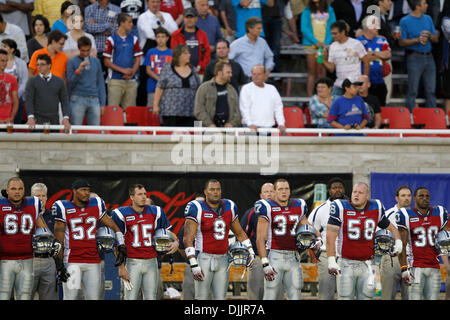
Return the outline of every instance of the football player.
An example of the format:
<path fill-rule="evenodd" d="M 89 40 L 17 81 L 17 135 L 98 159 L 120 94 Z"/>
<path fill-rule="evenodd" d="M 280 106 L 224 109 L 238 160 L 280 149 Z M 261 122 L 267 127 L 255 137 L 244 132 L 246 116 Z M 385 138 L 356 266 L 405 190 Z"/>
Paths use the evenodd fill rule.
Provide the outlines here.
<path fill-rule="evenodd" d="M 55 263 L 54 259 L 50 257 L 46 258 L 40 257 L 34 257 L 34 281 L 32 293 L 32 299 L 37 291 L 40 300 L 58 300 Z M 31 188 L 31 196 L 37 197 L 41 200 L 42 206 L 41 215 L 52 233 L 54 232 L 54 217 L 51 212 L 52 211 L 46 209 L 47 198 L 47 192 L 48 190 L 46 185 L 42 183 L 34 183 Z"/>
<path fill-rule="evenodd" d="M 81 179 L 73 181 L 72 188 L 72 200 L 59 200 L 54 203 L 52 207 L 52 212 L 55 217 L 55 236 L 63 245 L 56 260 L 56 265 L 57 273 L 61 275 L 66 272 L 66 266 L 70 276 L 67 282 L 63 284 L 64 300 L 75 300 L 81 298 L 81 285 L 84 288 L 83 293 L 86 300 L 99 300 L 101 293 L 101 260 L 97 249 L 96 234 L 97 228 L 100 222 L 114 231 L 116 236 L 118 254 L 116 260 L 116 266 L 123 264 L 126 258 L 126 250 L 124 242 L 123 234 L 115 223 L 106 213 L 106 208 L 103 200 L 99 197 L 90 197 L 90 185 L 88 181 Z"/>
<path fill-rule="evenodd" d="M 228 268 L 228 238 L 230 227 L 235 235 L 237 240 L 243 243 L 250 251 L 250 255 L 248 266 L 250 266 L 254 258 L 254 251 L 247 236 L 240 226 L 238 217 L 237 208 L 233 201 L 226 199 L 222 199 L 222 190 L 220 182 L 214 179 L 210 179 L 206 184 L 204 190 L 205 200 L 194 200 L 188 203 L 185 210 L 185 222 L 183 240 L 185 248 L 185 252 L 191 268 L 195 282 L 195 298 L 198 300 L 204 300 L 208 299 L 211 291 L 215 300 L 225 300 L 229 277 Z M 195 238 L 195 250 L 193 246 Z"/>
<path fill-rule="evenodd" d="M 262 300 L 264 293 L 264 275 L 261 260 L 257 254 L 251 268 L 249 268 L 247 276 L 247 294 L 249 300 Z M 256 234 L 257 230 L 258 216 L 255 212 L 255 208 L 254 207 L 246 211 L 246 212 L 240 221 L 241 226 L 251 241 L 252 247 L 256 248 Z M 272 183 L 264 183 L 261 188 L 260 199 L 268 200 L 273 198 L 275 191 Z"/>
<path fill-rule="evenodd" d="M 35 197 L 24 197 L 25 190 L 23 181 L 19 177 L 14 177 L 8 180 L 6 190 L 1 190 L 4 197 L 0 197 L 0 300 L 10 300 L 12 289 L 15 289 L 15 300 L 30 300 L 33 286 L 34 276 L 33 259 L 32 238 L 36 227 L 49 229 L 47 225 L 40 214 L 42 209 L 42 204 L 39 198 Z"/>
<path fill-rule="evenodd" d="M 331 203 L 337 199 L 346 199 L 344 182 L 339 178 L 331 178 L 327 184 L 327 188 L 329 197 L 326 201 L 312 211 L 308 217 L 308 221 L 314 226 L 314 228 L 320 232 L 324 243 L 321 248 L 321 254 L 319 257 L 318 269 L 319 277 L 319 300 L 333 300 L 336 292 L 336 276 L 328 273 L 328 261 L 326 253 L 326 230 L 328 222 Z"/>
<path fill-rule="evenodd" d="M 331 274 L 337 275 L 337 290 L 339 299 L 344 300 L 353 299 L 355 295 L 358 300 L 371 300 L 375 294 L 375 278 L 373 266 L 374 250 L 374 238 L 376 226 L 388 230 L 394 235 L 395 245 L 392 254 L 397 256 L 402 250 L 402 244 L 398 230 L 385 215 L 384 208 L 380 200 L 370 198 L 369 185 L 359 182 L 353 186 L 351 200 L 334 200 L 330 207 L 330 215 L 327 227 L 327 243 L 326 247 L 328 259 L 328 269 Z M 339 235 L 338 245 L 339 265 L 336 260 L 336 239 Z"/>
<path fill-rule="evenodd" d="M 170 223 L 161 207 L 153 205 L 147 205 L 147 193 L 145 187 L 141 184 L 134 184 L 129 189 L 129 194 L 132 202 L 130 206 L 118 208 L 112 211 L 112 218 L 119 228 L 125 237 L 125 243 L 127 250 L 127 261 L 125 266 L 132 286 L 131 290 L 125 290 L 124 300 L 137 300 L 141 291 L 144 300 L 156 300 L 159 277 L 158 264 L 157 258 L 158 254 L 153 245 L 153 237 L 156 230 L 171 228 Z M 176 252 L 178 248 L 178 241 L 176 236 L 171 231 L 167 230 L 173 240 L 170 244 L 168 254 Z M 127 280 L 127 276 L 123 279 Z"/>
<path fill-rule="evenodd" d="M 430 191 L 425 187 L 419 187 L 414 192 L 414 207 L 405 208 L 401 208 L 398 223 L 399 229 L 404 246 L 409 243 L 411 250 L 410 264 L 411 270 L 408 267 L 405 250 L 403 250 L 399 257 L 401 268 L 403 281 L 410 285 L 409 294 L 409 300 L 420 300 L 423 298 L 427 300 L 435 300 L 439 299 L 441 280 L 440 266 L 438 258 L 438 253 L 435 247 L 435 239 L 438 232 L 442 230 L 449 231 L 447 210 L 443 207 L 439 205 L 430 208 Z"/>
<path fill-rule="evenodd" d="M 257 245 L 258 253 L 261 258 L 265 280 L 264 283 L 264 300 L 275 300 L 282 285 L 284 286 L 288 299 L 293 300 L 299 300 L 301 297 L 301 289 L 303 285 L 303 279 L 302 270 L 299 259 L 298 249 L 296 245 L 296 230 L 299 225 L 309 224 L 306 214 L 307 212 L 307 206 L 305 200 L 297 198 L 290 200 L 290 189 L 289 182 L 284 179 L 277 179 L 274 184 L 275 193 L 273 199 L 265 200 L 260 200 L 255 203 L 255 211 L 258 216 L 257 235 L 256 241 Z M 321 244 L 320 232 L 316 231 L 317 237 L 316 248 L 320 248 Z M 270 250 L 268 256 L 266 248 Z"/>
<path fill-rule="evenodd" d="M 397 293 L 398 284 L 400 286 L 402 300 L 408 300 L 408 288 L 402 280 L 400 265 L 398 256 L 396 257 L 391 257 L 388 255 L 382 255 L 381 262 L 381 285 L 382 289 L 381 298 L 384 300 L 395 300 Z M 399 215 L 400 208 L 406 208 L 410 206 L 412 198 L 412 191 L 410 187 L 406 185 L 404 185 L 397 188 L 395 195 L 396 205 L 386 211 L 386 216 L 394 226 L 398 227 L 397 222 L 397 218 Z"/>

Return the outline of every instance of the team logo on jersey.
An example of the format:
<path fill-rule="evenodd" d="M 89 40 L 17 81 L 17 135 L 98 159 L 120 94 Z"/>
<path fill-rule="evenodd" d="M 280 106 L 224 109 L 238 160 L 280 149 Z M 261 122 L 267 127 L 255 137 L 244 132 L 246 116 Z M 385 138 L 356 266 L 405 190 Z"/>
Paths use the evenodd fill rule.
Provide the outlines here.
<path fill-rule="evenodd" d="M 68 214 L 73 213 L 77 212 L 76 211 L 76 209 L 68 209 L 67 212 Z"/>
<path fill-rule="evenodd" d="M 213 218 L 214 217 L 213 214 L 205 213 L 204 216 L 206 218 Z"/>
<path fill-rule="evenodd" d="M 356 215 L 356 212 L 354 211 L 347 211 L 347 215 L 354 216 Z"/>
<path fill-rule="evenodd" d="M 279 207 L 273 207 L 272 210 L 274 212 L 280 211 L 283 210 Z"/>
<path fill-rule="evenodd" d="M 12 207 L 2 207 L 2 211 L 12 211 Z"/>
<path fill-rule="evenodd" d="M 410 222 L 417 222 L 421 219 L 417 218 L 412 218 L 411 217 Z"/>
<path fill-rule="evenodd" d="M 131 221 L 135 220 L 135 216 L 128 216 L 124 219 L 126 219 L 126 221 Z"/>

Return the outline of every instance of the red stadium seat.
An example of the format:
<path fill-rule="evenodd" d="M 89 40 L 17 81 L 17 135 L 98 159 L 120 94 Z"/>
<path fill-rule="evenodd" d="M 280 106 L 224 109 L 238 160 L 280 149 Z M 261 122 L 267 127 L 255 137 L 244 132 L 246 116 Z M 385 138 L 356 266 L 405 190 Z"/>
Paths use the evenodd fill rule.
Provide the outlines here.
<path fill-rule="evenodd" d="M 389 129 L 410 129 L 412 128 L 411 124 L 411 120 L 410 113 L 408 109 L 404 107 L 381 107 L 382 124 L 387 118 L 389 121 Z"/>
<path fill-rule="evenodd" d="M 424 129 L 446 129 L 447 127 L 445 113 L 442 108 L 424 108 L 416 107 L 412 111 L 414 124 L 424 124 Z"/>
<path fill-rule="evenodd" d="M 101 117 L 101 122 L 100 120 L 101 125 L 108 126 L 123 126 L 124 124 L 124 116 L 122 108 L 119 106 L 105 106 L 104 114 Z"/>
<path fill-rule="evenodd" d="M 303 112 L 301 108 L 297 107 L 293 106 L 295 107 L 284 107 L 283 109 L 285 121 L 285 127 L 288 128 L 305 128 L 305 124 L 304 126 L 305 121 Z M 289 133 L 286 135 L 291 136 L 315 136 L 318 134 L 313 134 L 293 133 Z"/>
<path fill-rule="evenodd" d="M 149 106 L 142 107 L 140 106 L 128 106 L 125 111 L 126 115 L 126 124 L 135 124 L 138 126 L 160 126 L 159 116 L 153 114 L 153 107 Z"/>

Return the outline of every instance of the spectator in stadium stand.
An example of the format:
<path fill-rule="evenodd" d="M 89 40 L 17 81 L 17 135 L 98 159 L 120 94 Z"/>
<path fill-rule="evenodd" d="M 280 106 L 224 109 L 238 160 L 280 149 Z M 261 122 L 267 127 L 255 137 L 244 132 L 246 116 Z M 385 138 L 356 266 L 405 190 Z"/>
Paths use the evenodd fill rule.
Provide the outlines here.
<path fill-rule="evenodd" d="M 229 58 L 239 63 L 247 76 L 252 77 L 252 69 L 254 66 L 259 64 L 264 66 L 266 71 L 266 79 L 274 67 L 273 53 L 265 40 L 261 37 L 262 27 L 262 20 L 257 17 L 251 17 L 245 21 L 245 26 L 246 34 L 240 38 L 233 41 L 230 45 L 230 49 Z"/>
<path fill-rule="evenodd" d="M 446 2 L 443 11 L 443 15 L 441 24 L 441 28 L 443 32 L 443 36 L 442 40 L 444 53 L 442 59 L 442 71 L 441 92 L 445 101 L 445 109 L 446 113 L 450 112 L 450 2 Z M 448 277 L 448 293 L 447 300 L 450 296 L 450 277 Z"/>
<path fill-rule="evenodd" d="M 170 46 L 172 50 L 179 44 L 186 44 L 190 51 L 190 63 L 196 70 L 198 74 L 203 75 L 205 69 L 211 58 L 211 51 L 207 34 L 195 25 L 198 19 L 198 11 L 194 8 L 188 8 L 183 12 L 184 19 L 183 26 L 174 32 L 172 35 Z"/>
<path fill-rule="evenodd" d="M 236 14 L 236 39 L 243 37 L 248 31 L 246 26 L 246 22 L 249 18 L 254 17 L 262 19 L 261 7 L 267 3 L 267 0 L 232 0 L 232 4 L 235 10 Z M 260 30 L 261 37 L 265 37 L 264 31 L 263 31 L 261 26 L 261 32 Z"/>
<path fill-rule="evenodd" d="M 37 57 L 42 54 L 47 54 L 51 59 L 51 72 L 52 74 L 61 78 L 66 82 L 66 68 L 68 60 L 67 56 L 62 50 L 64 46 L 67 36 L 58 30 L 53 30 L 55 31 L 51 31 L 48 37 L 48 45 L 42 49 L 36 50 L 30 60 L 28 67 L 29 78 L 30 77 L 39 73 L 37 66 Z"/>
<path fill-rule="evenodd" d="M 369 118 L 365 104 L 362 98 L 358 94 L 358 90 L 362 83 L 356 79 L 350 79 L 346 78 L 343 82 L 342 86 L 345 91 L 344 95 L 337 98 L 333 103 L 330 109 L 327 120 L 331 126 L 335 128 L 348 130 L 353 128 L 356 129 L 361 129 L 365 128 L 368 122 Z"/>
<path fill-rule="evenodd" d="M 265 83 L 266 75 L 266 71 L 263 65 L 255 65 L 252 70 L 252 82 L 249 83 L 243 86 L 239 98 L 239 106 L 242 117 L 242 123 L 253 131 L 257 131 L 258 128 L 272 128 L 275 124 L 275 118 L 281 134 L 284 134 L 285 130 L 285 120 L 283 112 L 283 104 L 279 93 L 275 86 Z"/>
<path fill-rule="evenodd" d="M 117 31 L 107 38 L 105 46 L 104 57 L 104 65 L 109 68 L 108 81 L 108 105 L 120 105 L 124 111 L 129 106 L 135 106 L 138 86 L 137 79 L 137 74 L 140 64 L 140 59 L 143 54 L 139 45 L 139 41 L 137 37 L 132 35 L 131 32 L 133 25 L 131 16 L 125 13 L 120 13 L 117 20 L 119 27 Z"/>
<path fill-rule="evenodd" d="M 228 57 L 230 50 L 230 45 L 228 41 L 224 39 L 222 39 L 217 42 L 216 47 L 216 55 L 217 59 L 211 60 L 206 67 L 205 74 L 204 72 L 203 82 L 208 81 L 215 76 L 214 71 L 215 65 L 218 61 L 222 61 L 229 62 L 232 68 L 232 74 L 231 78 L 230 83 L 234 88 L 239 95 L 241 86 L 247 83 L 249 79 L 247 77 L 239 63 L 236 62 Z"/>
<path fill-rule="evenodd" d="M 198 121 L 202 121 L 202 126 L 207 127 L 236 127 L 240 126 L 241 118 L 238 105 L 238 95 L 236 91 L 230 83 L 232 72 L 231 64 L 220 60 L 215 66 L 215 78 L 203 83 L 198 89 L 195 97 L 194 114 Z"/>
<path fill-rule="evenodd" d="M 358 95 L 363 98 L 366 106 L 367 111 L 369 115 L 369 118 L 367 126 L 369 128 L 379 129 L 381 125 L 382 120 L 381 113 L 381 108 L 380 103 L 376 95 L 370 94 L 371 83 L 369 77 L 365 75 L 361 75 L 357 80 L 362 82 L 362 84 L 358 90 Z"/>
<path fill-rule="evenodd" d="M 368 54 L 367 55 L 370 67 L 369 76 L 371 84 L 369 90 L 370 94 L 375 95 L 378 99 L 382 107 L 386 105 L 387 89 L 383 76 L 383 64 L 390 59 L 392 55 L 390 46 L 386 39 L 382 36 L 377 36 L 380 25 L 380 19 L 374 15 L 364 17 L 362 24 L 363 28 L 363 35 L 357 38 L 364 46 Z"/>
<path fill-rule="evenodd" d="M 218 9 L 220 18 L 222 22 L 224 30 L 223 34 L 225 39 L 231 43 L 236 37 L 236 13 L 233 7 L 231 0 L 220 0 Z"/>
<path fill-rule="evenodd" d="M 364 1 L 365 2 L 369 0 L 334 0 L 331 4 L 335 12 L 336 18 L 338 20 L 343 20 L 349 25 L 350 29 L 348 35 L 355 38 L 355 32 L 360 24 L 361 19 L 362 15 L 365 11 Z"/>
<path fill-rule="evenodd" d="M 160 10 L 163 12 L 170 13 L 172 17 L 179 27 L 183 21 L 183 14 L 184 8 L 182 0 L 163 0 L 161 1 Z"/>
<path fill-rule="evenodd" d="M 51 28 L 53 26 L 54 22 L 61 18 L 61 8 L 62 4 L 67 0 L 34 0 L 34 9 L 32 13 L 32 16 L 42 15 L 48 19 Z"/>
<path fill-rule="evenodd" d="M 215 56 L 216 47 L 217 41 L 223 38 L 220 24 L 218 19 L 213 15 L 209 13 L 210 7 L 208 4 L 208 0 L 195 0 L 195 9 L 197 10 L 198 16 L 196 23 L 196 26 L 207 34 L 210 48 L 211 52 L 211 58 Z"/>
<path fill-rule="evenodd" d="M 410 0 L 413 10 L 412 12 L 400 20 L 401 34 L 398 44 L 406 49 L 406 62 L 408 78 L 408 90 L 406 100 L 406 106 L 411 112 L 415 106 L 415 100 L 417 97 L 421 78 L 422 78 L 424 91 L 426 102 L 425 106 L 431 108 L 436 108 L 436 97 L 435 93 L 436 87 L 436 65 L 431 51 L 432 47 L 431 42 L 436 43 L 439 41 L 439 35 L 436 31 L 431 17 L 425 13 L 427 9 L 428 5 L 425 0 Z"/>
<path fill-rule="evenodd" d="M 52 26 L 50 30 L 58 30 L 65 34 L 70 30 L 71 24 L 70 26 L 71 21 L 70 17 L 75 13 L 75 7 L 72 3 L 71 1 L 66 1 L 62 3 L 60 13 L 61 11 L 61 18 L 55 21 Z"/>
<path fill-rule="evenodd" d="M 72 30 L 66 33 L 67 37 L 68 37 L 65 43 L 63 50 L 66 54 L 69 60 L 78 55 L 79 51 L 77 41 L 82 37 L 88 37 L 91 41 L 91 49 L 90 56 L 97 57 L 97 49 L 94 36 L 90 34 L 84 31 L 83 32 L 84 22 L 84 17 L 81 15 L 74 15 L 68 19 L 72 20 L 71 25 L 72 23 Z"/>
<path fill-rule="evenodd" d="M 26 62 L 28 63 L 29 59 L 28 52 L 26 44 L 25 35 L 22 29 L 16 25 L 7 22 L 3 19 L 3 15 L 1 12 L 0 17 L 0 41 L 4 39 L 14 39 L 16 42 L 21 55 L 20 57 Z"/>
<path fill-rule="evenodd" d="M 31 25 L 33 38 L 29 39 L 27 42 L 27 46 L 29 57 L 31 58 L 34 52 L 47 46 L 48 42 L 47 34 L 50 30 L 48 19 L 41 15 L 37 15 L 33 17 Z"/>
<path fill-rule="evenodd" d="M 201 82 L 196 70 L 190 66 L 190 51 L 187 45 L 182 44 L 176 46 L 173 50 L 172 60 L 171 64 L 166 64 L 163 69 L 156 87 L 153 106 L 153 113 L 162 116 L 163 126 L 175 126 L 190 127 L 194 126 L 195 117 L 194 116 L 194 105 L 195 93 Z"/>
<path fill-rule="evenodd" d="M 66 131 L 70 130 L 69 111 L 69 103 L 67 89 L 62 78 L 52 74 L 51 70 L 52 62 L 50 57 L 46 54 L 41 54 L 36 57 L 37 62 L 38 74 L 30 78 L 27 83 L 25 94 L 25 98 L 28 117 L 27 123 L 32 130 L 36 124 L 41 124 L 48 123 L 54 125 L 59 125 L 59 106 L 60 102 L 63 117 L 62 122 Z"/>
<path fill-rule="evenodd" d="M 1 43 L 1 48 L 8 53 L 8 60 L 7 65 L 4 71 L 12 75 L 16 78 L 18 85 L 18 89 L 19 107 L 14 120 L 14 123 L 18 124 L 22 124 L 22 117 L 24 101 L 24 95 L 26 84 L 28 80 L 28 71 L 26 62 L 19 57 L 20 55 L 17 50 L 17 45 L 15 41 L 11 39 L 4 39 Z"/>
<path fill-rule="evenodd" d="M 331 29 L 331 25 L 337 20 L 333 8 L 327 4 L 327 0 L 310 0 L 308 6 L 303 10 L 301 20 L 302 43 L 306 53 L 308 75 L 307 82 L 307 93 L 310 98 L 313 95 L 314 87 L 316 80 L 326 76 L 326 70 L 322 63 L 317 62 L 317 53 L 319 48 L 324 48 L 332 43 Z"/>
<path fill-rule="evenodd" d="M 338 20 L 331 25 L 331 33 L 333 38 L 333 42 L 330 46 L 328 50 L 324 48 L 323 53 L 324 54 L 323 59 L 324 65 L 329 72 L 336 72 L 336 78 L 332 92 L 332 96 L 339 96 L 343 94 L 344 90 L 342 86 L 344 79 L 349 78 L 356 78 L 361 75 L 361 63 L 362 61 L 364 74 L 369 75 L 370 67 L 367 52 L 361 42 L 348 36 L 347 22 L 340 20 Z"/>
<path fill-rule="evenodd" d="M 328 114 L 332 104 L 332 97 L 331 93 L 333 85 L 333 81 L 326 77 L 319 79 L 316 83 L 316 88 L 315 86 L 316 93 L 312 96 L 310 100 L 309 105 L 311 120 L 311 124 L 316 126 L 319 128 L 329 128 L 331 127 L 327 120 Z"/>
<path fill-rule="evenodd" d="M 70 95 L 70 121 L 72 125 L 82 125 L 84 117 L 86 116 L 87 125 L 100 125 L 101 112 L 106 104 L 106 93 L 104 79 L 100 61 L 96 57 L 90 56 L 92 44 L 91 39 L 87 37 L 80 37 L 78 40 L 78 55 L 69 60 L 67 67 L 68 88 Z"/>
<path fill-rule="evenodd" d="M 103 64 L 103 54 L 105 47 L 106 39 L 117 31 L 118 26 L 117 21 L 117 16 L 121 13 L 121 9 L 118 6 L 114 5 L 107 0 L 98 0 L 85 8 L 85 15 L 84 13 L 85 22 L 84 27 L 86 31 L 94 36 L 99 58 Z M 104 71 L 106 71 L 106 66 L 103 65 Z"/>
<path fill-rule="evenodd" d="M 0 111 L 0 123 L 13 123 L 15 116 L 17 112 L 19 103 L 18 96 L 18 86 L 17 81 L 15 77 L 5 72 L 8 60 L 8 55 L 6 51 L 2 49 L 0 49 Z"/>
<path fill-rule="evenodd" d="M 0 0 L 0 11 L 2 14 L 5 21 L 12 24 L 19 26 L 27 38 L 30 34 L 29 21 L 28 16 L 33 10 L 34 5 L 33 4 L 34 0 Z"/>

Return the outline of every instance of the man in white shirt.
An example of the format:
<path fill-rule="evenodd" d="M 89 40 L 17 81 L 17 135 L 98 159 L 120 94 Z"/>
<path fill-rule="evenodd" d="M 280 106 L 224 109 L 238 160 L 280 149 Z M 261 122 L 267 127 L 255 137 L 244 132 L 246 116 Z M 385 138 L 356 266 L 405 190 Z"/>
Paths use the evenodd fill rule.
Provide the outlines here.
<path fill-rule="evenodd" d="M 368 59 L 367 52 L 361 42 L 348 36 L 347 24 L 343 20 L 339 20 L 331 25 L 331 32 L 334 42 L 330 45 L 329 50 L 324 49 L 324 65 L 329 72 L 333 72 L 336 71 L 336 80 L 332 92 L 332 96 L 336 97 L 344 94 L 344 90 L 342 88 L 342 82 L 347 78 L 358 78 L 361 74 L 361 61 L 364 66 L 364 74 L 369 76 L 370 67 L 370 63 Z"/>
<path fill-rule="evenodd" d="M 285 131 L 285 122 L 281 97 L 275 86 L 265 83 L 267 77 L 264 65 L 255 65 L 252 69 L 252 82 L 249 83 L 243 86 L 239 98 L 239 104 L 242 117 L 242 123 L 251 129 L 256 132 L 258 128 L 272 128 L 275 124 L 275 118 L 279 129 L 283 135 Z"/>
<path fill-rule="evenodd" d="M 19 57 L 28 63 L 29 59 L 28 55 L 28 51 L 26 43 L 25 35 L 22 29 L 16 25 L 6 22 L 3 17 L 1 12 L 0 17 L 0 42 L 5 39 L 12 39 L 16 41 L 17 45 L 17 49 L 20 50 L 21 55 Z"/>
<path fill-rule="evenodd" d="M 401 269 L 398 257 L 391 257 L 388 255 L 383 255 L 381 259 L 381 269 L 380 267 L 382 292 L 381 296 L 382 300 L 395 300 L 399 283 L 400 285 L 402 300 L 408 300 L 408 287 L 402 280 Z M 401 208 L 411 206 L 412 192 L 410 187 L 406 185 L 398 187 L 395 193 L 395 199 L 397 202 L 395 206 L 385 211 L 386 217 L 390 220 L 392 224 L 396 225 L 397 215 Z M 407 254 L 409 250 L 407 246 Z"/>
<path fill-rule="evenodd" d="M 27 13 L 31 14 L 34 8 L 34 0 L 0 0 L 0 12 L 2 12 L 3 17 L 6 22 L 16 25 L 21 28 L 25 35 L 28 36 L 30 35 L 30 31 L 28 21 Z"/>
<path fill-rule="evenodd" d="M 161 0 L 147 0 L 148 10 L 140 15 L 137 21 L 137 25 L 139 37 L 140 46 L 144 51 L 144 53 L 149 49 L 156 46 L 154 30 L 159 27 L 162 27 L 168 31 L 170 35 L 176 30 L 178 29 L 178 25 L 173 18 L 170 13 L 160 11 Z M 153 45 L 145 44 L 149 40 L 153 40 Z"/>
<path fill-rule="evenodd" d="M 346 199 L 344 183 L 342 179 L 336 177 L 329 180 L 327 187 L 329 198 L 323 203 L 313 210 L 308 217 L 308 221 L 314 226 L 314 228 L 320 232 L 323 240 L 323 246 L 320 248 L 321 252 L 318 265 L 319 281 L 319 300 L 334 300 L 336 288 L 336 276 L 328 273 L 328 260 L 326 250 L 326 232 L 329 216 L 331 203 L 336 199 Z"/>

